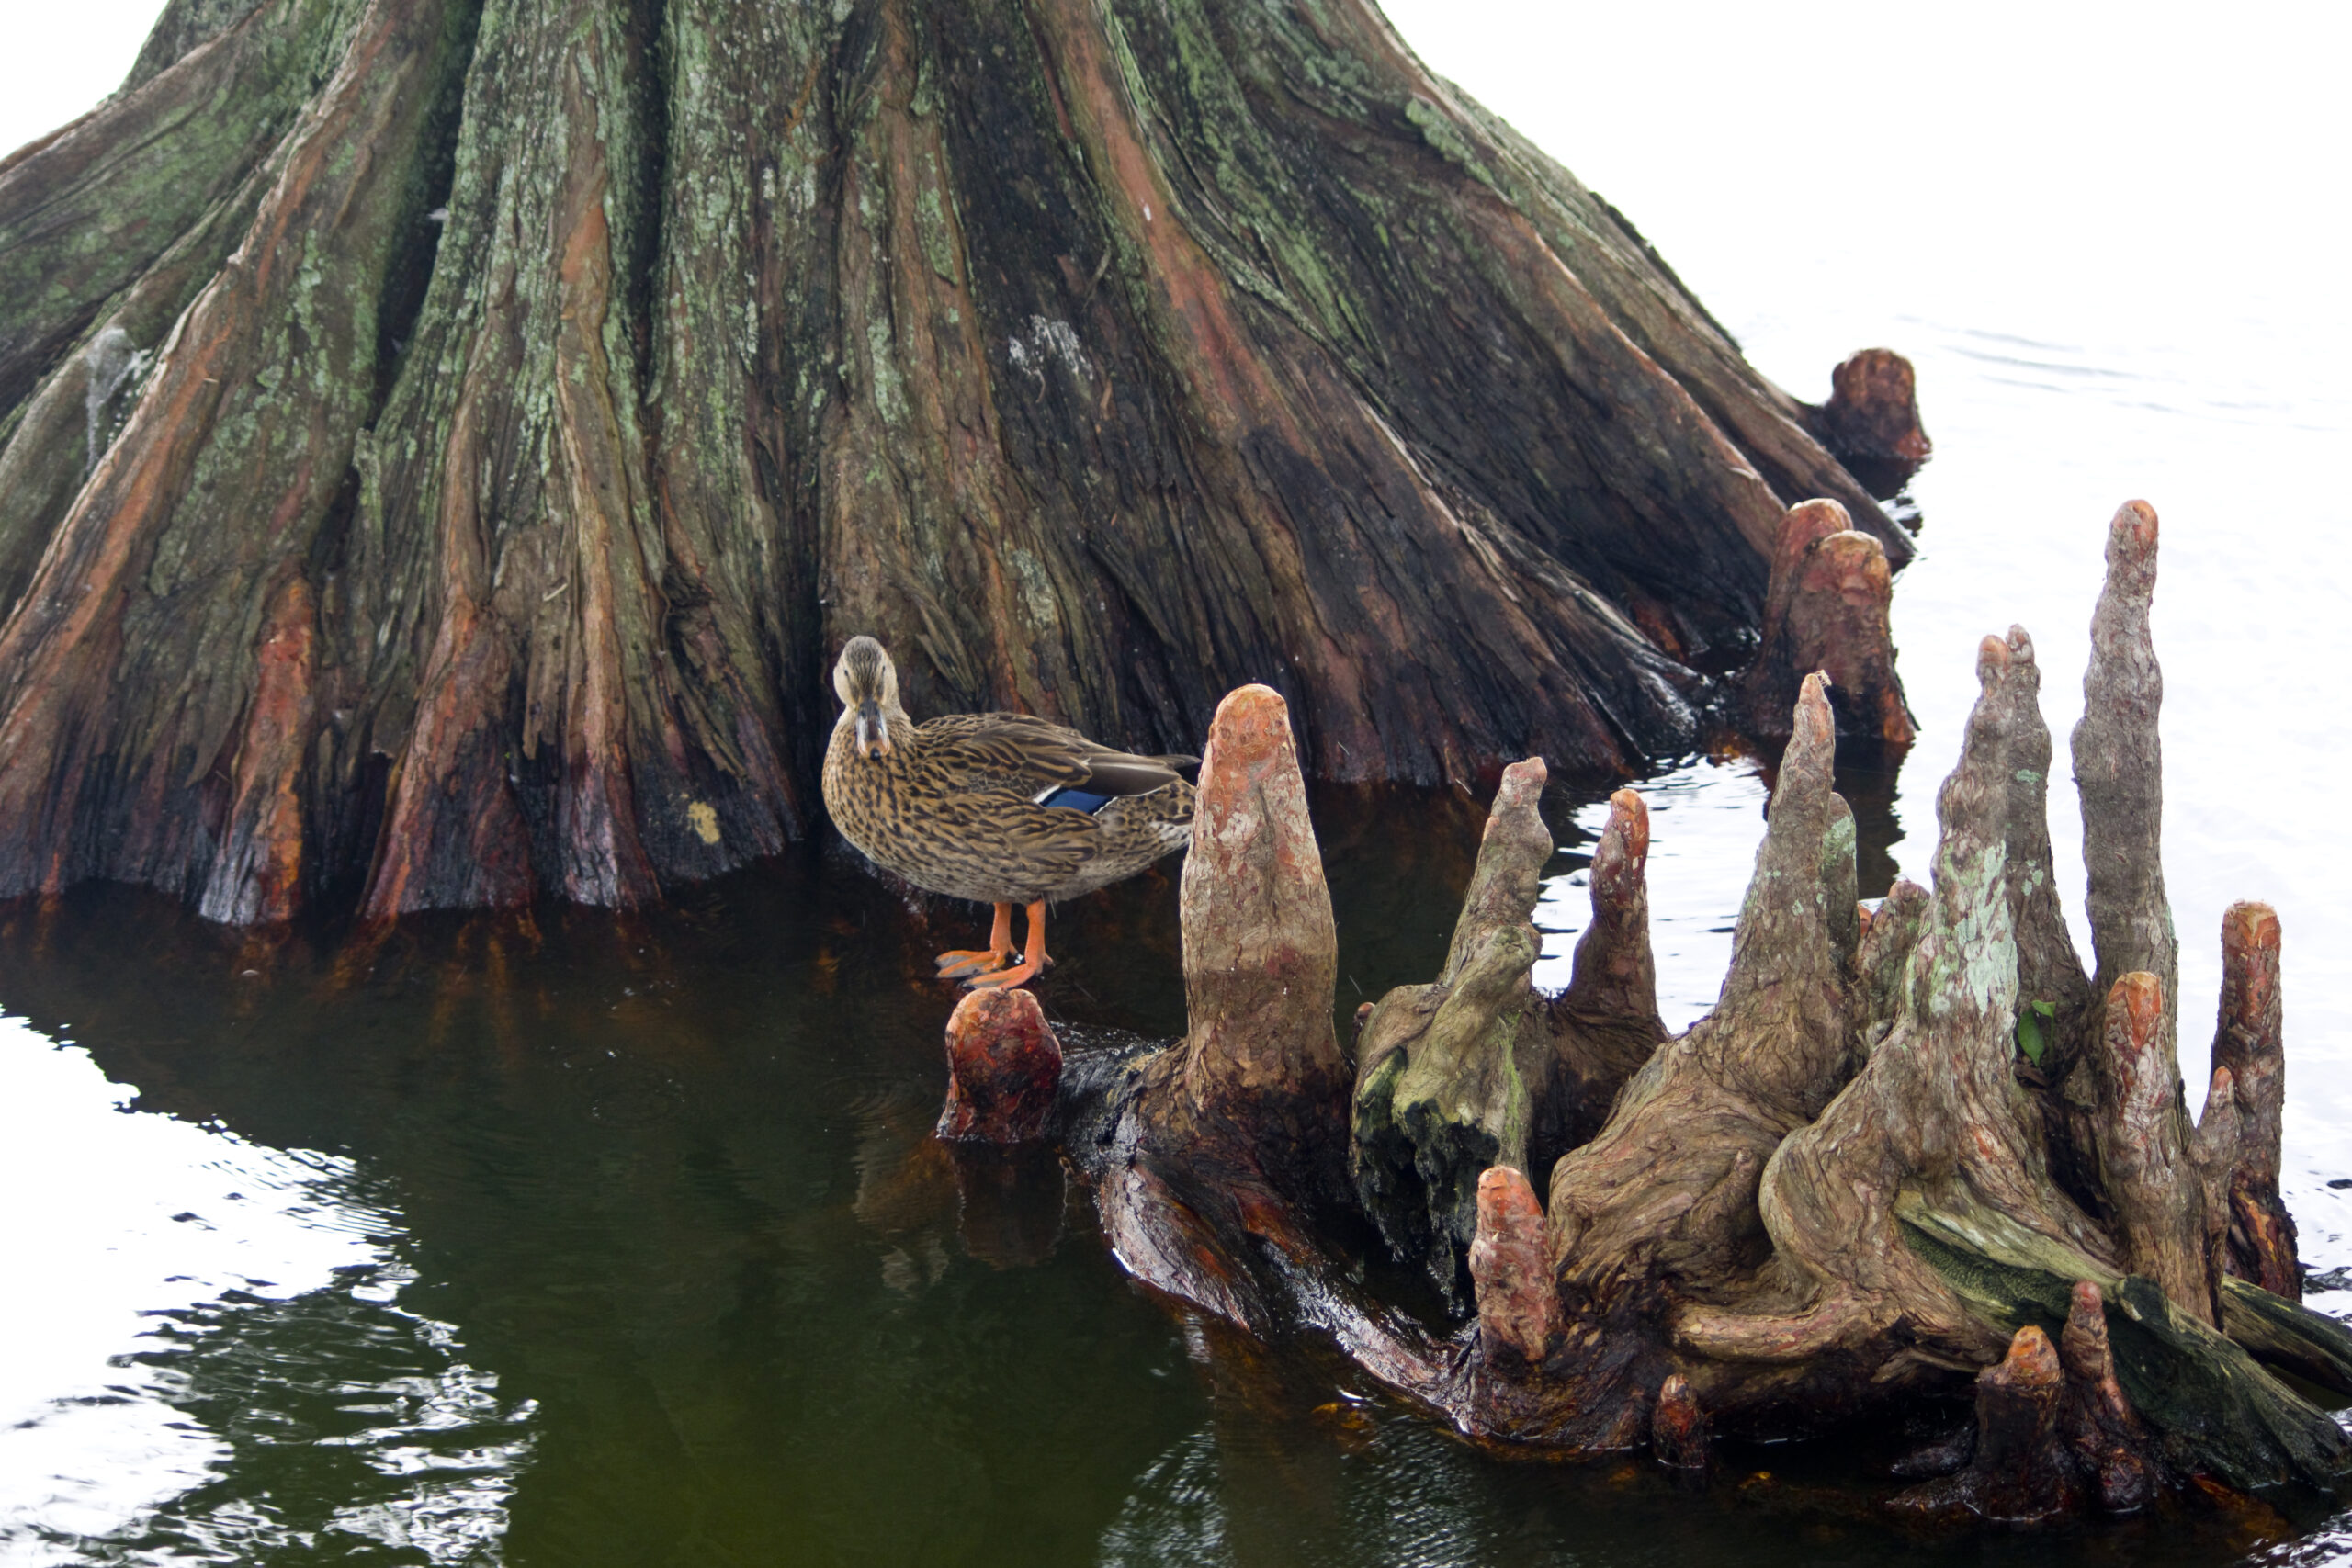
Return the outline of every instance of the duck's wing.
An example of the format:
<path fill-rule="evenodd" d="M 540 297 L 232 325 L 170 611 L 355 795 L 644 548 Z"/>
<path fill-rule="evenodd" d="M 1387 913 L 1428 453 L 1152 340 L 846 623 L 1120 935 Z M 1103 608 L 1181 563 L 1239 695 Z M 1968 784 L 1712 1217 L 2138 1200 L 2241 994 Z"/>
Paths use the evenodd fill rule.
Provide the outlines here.
<path fill-rule="evenodd" d="M 919 750 L 930 763 L 977 788 L 1004 790 L 1040 803 L 1065 790 L 1105 797 L 1148 794 L 1182 778 L 1180 770 L 1197 765 L 1197 759 L 1184 756 L 1144 757 L 1103 746 L 1066 727 L 1027 715 L 997 713 L 943 716 L 918 727 Z"/>

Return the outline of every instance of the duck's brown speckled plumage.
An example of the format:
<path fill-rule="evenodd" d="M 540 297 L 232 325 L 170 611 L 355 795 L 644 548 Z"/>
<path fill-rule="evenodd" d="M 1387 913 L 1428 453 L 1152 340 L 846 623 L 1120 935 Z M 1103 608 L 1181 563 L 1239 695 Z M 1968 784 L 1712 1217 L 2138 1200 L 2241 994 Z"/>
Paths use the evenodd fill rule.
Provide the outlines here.
<path fill-rule="evenodd" d="M 826 807 L 842 835 L 876 863 L 933 892 L 976 901 L 1028 905 L 1076 897 L 1132 875 L 1186 844 L 1196 792 L 1175 770 L 1193 759 L 1137 757 L 1101 745 L 1069 728 L 1029 716 L 1004 713 L 944 716 L 916 726 L 898 704 L 895 673 L 877 642 L 859 637 L 845 649 L 834 680 L 845 706 L 831 736 L 821 775 Z M 1114 796 L 1094 812 L 1040 804 L 1039 800 L 1062 788 Z M 876 741 L 861 754 L 857 722 L 864 707 Z"/>

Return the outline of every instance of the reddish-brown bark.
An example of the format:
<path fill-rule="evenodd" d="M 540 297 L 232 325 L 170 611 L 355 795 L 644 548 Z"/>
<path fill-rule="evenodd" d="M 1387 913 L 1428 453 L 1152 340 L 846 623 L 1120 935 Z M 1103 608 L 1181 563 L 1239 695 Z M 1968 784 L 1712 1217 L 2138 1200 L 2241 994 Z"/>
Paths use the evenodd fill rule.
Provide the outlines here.
<path fill-rule="evenodd" d="M 238 926 L 287 921 L 300 907 L 302 846 L 300 786 L 306 747 L 315 712 L 316 661 L 315 602 L 306 579 L 289 574 L 272 596 L 265 619 L 255 694 L 235 756 L 227 840 L 245 854 L 266 854 L 267 863 L 254 866 L 232 855 L 217 860 L 198 909 L 209 918 Z"/>
<path fill-rule="evenodd" d="M 2084 1280 L 2074 1286 L 2060 1346 L 2073 1396 L 2064 1433 L 2084 1472 L 2090 1477 L 2101 1506 L 2115 1513 L 2133 1512 L 2154 1502 L 2160 1478 L 2150 1433 L 2132 1408 L 2116 1377 L 2102 1293 L 2097 1284 Z"/>
<path fill-rule="evenodd" d="M 2158 722 L 2164 690 L 2149 622 L 2155 584 L 2158 526 L 2155 511 L 2144 502 L 2133 501 L 2120 508 L 2109 526 L 2106 581 L 2092 620 L 2092 658 L 2084 681 L 2085 712 L 2072 740 L 2075 776 L 2082 797 L 2088 910 L 2096 956 L 2092 995 L 2104 999 L 2122 976 L 2136 970 L 2154 976 L 2162 1001 L 2154 1042 L 2167 1060 L 2177 1060 L 2177 946 L 2162 871 L 2162 753 Z M 2103 1023 L 2086 1019 L 2084 1038 L 2094 1039 Z"/>
<path fill-rule="evenodd" d="M 1541 1364 L 1563 1336 L 1566 1325 L 1544 1244 L 1543 1212 L 1525 1176 L 1511 1167 L 1498 1165 L 1478 1178 L 1476 1234 L 1468 1252 L 1468 1265 L 1474 1281 L 1481 1347 L 1490 1351 L 1508 1351 L 1528 1363 Z"/>
<path fill-rule="evenodd" d="M 1338 964 L 1336 930 L 1308 817 L 1304 785 L 1283 699 L 1268 687 L 1244 687 L 1220 704 L 1201 764 L 1192 843 L 1182 877 L 1187 1014 L 1197 1022 L 1180 1051 L 1167 1055 L 1148 1079 L 1148 1090 L 1172 1123 L 1190 1122 L 1261 1141 L 1299 1171 L 1339 1158 L 1342 1133 L 1336 1107 L 1348 1078 L 1328 1007 Z"/>
<path fill-rule="evenodd" d="M 1977 1438 L 1975 1454 L 1966 1476 L 1968 1506 L 1985 1518 L 2032 1523 L 2070 1509 L 2076 1502 L 2069 1474 L 2049 1459 L 2065 1399 L 2064 1371 L 2053 1346 L 2039 1326 L 2019 1328 L 2005 1359 L 1979 1374 L 1977 1381 Z"/>
<path fill-rule="evenodd" d="M 1679 1372 L 1669 1375 L 1660 1388 L 1652 1416 L 1650 1439 L 1653 1454 L 1662 1463 L 1679 1470 L 1702 1471 L 1707 1467 L 1713 1428 L 1687 1378 Z"/>
<path fill-rule="evenodd" d="M 2216 1322 L 2215 1281 L 2207 1266 L 2205 1197 L 2190 1163 L 2191 1133 L 2182 1103 L 2177 1066 L 2160 1043 L 2165 1000 L 2154 976 L 2132 972 L 2119 977 L 2108 998 L 2106 1024 L 2096 1066 L 2100 1098 L 2097 1121 L 2102 1186 L 2116 1218 L 2126 1269 L 2153 1279 L 2174 1303 L 2209 1324 Z"/>
<path fill-rule="evenodd" d="M 1828 446 L 1843 457 L 1866 459 L 1891 466 L 1904 479 L 1932 457 L 1933 446 L 1921 425 L 1913 366 L 1903 356 L 1885 347 L 1860 350 L 1838 365 L 1832 373 L 1832 396 L 1815 413 L 1812 423 Z"/>
<path fill-rule="evenodd" d="M 1530 1168 L 1544 1176 L 1560 1154 L 1597 1134 L 1626 1080 L 1646 1062 L 1668 1033 L 1657 1008 L 1655 963 L 1649 938 L 1646 869 L 1650 833 L 1647 808 L 1639 794 L 1627 788 L 1611 794 L 1609 818 L 1593 850 L 1588 875 L 1591 919 L 1575 948 L 1570 984 L 1544 1006 L 1543 1018 L 1551 1046 L 1542 1080 L 1532 1084 L 1537 1103 L 1530 1129 Z"/>

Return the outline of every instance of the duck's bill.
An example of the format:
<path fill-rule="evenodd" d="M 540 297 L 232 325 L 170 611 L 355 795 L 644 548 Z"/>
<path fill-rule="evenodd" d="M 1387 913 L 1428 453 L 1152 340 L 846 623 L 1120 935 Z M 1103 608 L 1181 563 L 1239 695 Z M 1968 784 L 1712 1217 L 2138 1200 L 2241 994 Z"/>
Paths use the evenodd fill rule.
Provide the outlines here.
<path fill-rule="evenodd" d="M 877 702 L 868 701 L 859 705 L 855 720 L 855 737 L 860 757 L 888 756 L 890 749 L 887 720 L 881 714 Z"/>

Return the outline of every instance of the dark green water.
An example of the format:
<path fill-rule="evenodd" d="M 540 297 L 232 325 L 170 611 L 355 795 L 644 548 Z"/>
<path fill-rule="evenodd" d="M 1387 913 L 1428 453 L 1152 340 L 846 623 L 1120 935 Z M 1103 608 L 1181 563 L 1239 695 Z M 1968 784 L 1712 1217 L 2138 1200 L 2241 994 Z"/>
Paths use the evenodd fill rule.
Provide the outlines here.
<path fill-rule="evenodd" d="M 940 909 L 931 931 L 844 860 L 818 858 L 703 889 L 651 921 L 548 910 L 535 921 L 424 921 L 374 947 L 326 939 L 246 945 L 152 897 L 103 890 L 0 917 L 0 1001 L 134 1091 L 133 1117 L 191 1123 L 225 1151 L 284 1151 L 275 1190 L 217 1194 L 172 1220 L 233 1230 L 256 1201 L 345 1247 L 312 1280 L 248 1278 L 148 1316 L 113 1369 L 109 1397 L 192 1453 L 178 1477 L 105 1470 L 146 1450 L 123 1438 L 61 1472 L 0 1467 L 14 1490 L 81 1478 L 76 1506 L 29 1505 L 0 1530 L 0 1553 L 28 1562 L 671 1564 L 1577 1564 L 2231 1561 L 2258 1540 L 2204 1514 L 2142 1520 L 2062 1537 L 1912 1540 L 1873 1522 L 1876 1453 L 1833 1442 L 1739 1453 L 1712 1491 L 1679 1490 L 1645 1461 L 1566 1465 L 1476 1452 L 1301 1345 L 1262 1354 L 1140 1293 L 1106 1256 L 1085 1193 L 1053 1160 L 961 1167 L 926 1136 L 944 1082 L 939 1034 L 954 997 L 924 977 L 930 950 L 960 939 L 964 910 Z M 1396 838 L 1397 809 L 1355 814 L 1327 847 L 1345 943 L 1340 1000 L 1434 970 L 1467 865 L 1472 820 L 1421 802 L 1409 819 L 1440 824 L 1419 862 L 1366 852 Z M 1172 879 L 1162 874 L 1064 910 L 1044 999 L 1064 1025 L 1168 1034 L 1181 1026 Z M 17 1290 L 41 1289 L 42 1258 L 15 1258 Z"/>

